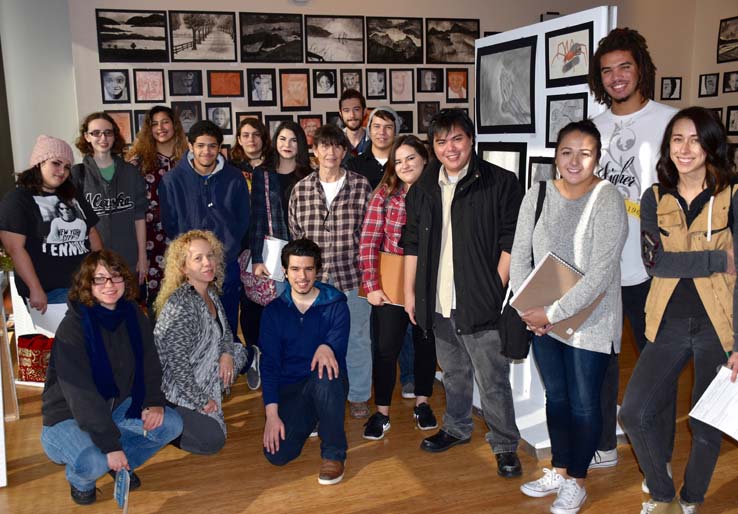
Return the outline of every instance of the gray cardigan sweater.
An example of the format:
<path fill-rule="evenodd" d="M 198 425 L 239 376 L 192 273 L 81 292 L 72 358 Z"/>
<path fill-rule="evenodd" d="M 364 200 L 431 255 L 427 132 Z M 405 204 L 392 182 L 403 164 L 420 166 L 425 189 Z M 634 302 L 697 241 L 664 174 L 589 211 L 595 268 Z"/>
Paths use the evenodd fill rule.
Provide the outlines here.
<path fill-rule="evenodd" d="M 546 184 L 546 196 L 539 220 L 534 229 L 534 215 L 539 186 L 535 185 L 528 190 L 521 205 L 512 251 L 510 285 L 515 292 L 531 272 L 531 248 L 536 264 L 550 251 L 585 274 L 583 279 L 559 300 L 546 307 L 546 314 L 552 323 L 567 319 L 589 305 L 604 291 L 605 297 L 584 324 L 567 341 L 549 332 L 549 335 L 573 347 L 610 354 L 612 347 L 619 354 L 622 325 L 622 312 L 620 282 L 620 256 L 628 231 L 624 201 L 615 187 L 607 181 L 600 182 L 590 192 L 575 200 L 568 200 L 560 194 L 552 180 Z"/>

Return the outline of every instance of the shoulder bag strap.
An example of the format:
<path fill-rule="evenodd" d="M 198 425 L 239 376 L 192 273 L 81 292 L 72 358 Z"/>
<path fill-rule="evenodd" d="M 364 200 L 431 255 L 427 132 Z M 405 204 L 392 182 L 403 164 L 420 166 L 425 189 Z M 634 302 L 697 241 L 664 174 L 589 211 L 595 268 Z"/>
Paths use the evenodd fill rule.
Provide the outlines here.
<path fill-rule="evenodd" d="M 273 236 L 273 231 L 271 211 L 269 187 L 269 173 L 265 170 L 263 170 L 265 187 L 265 199 L 266 205 L 269 234 L 271 236 Z"/>
<path fill-rule="evenodd" d="M 545 181 L 540 181 L 534 219 L 534 229 L 540 217 L 546 194 L 546 188 L 547 186 Z M 531 250 L 531 266 L 535 267 L 533 256 L 532 247 Z"/>

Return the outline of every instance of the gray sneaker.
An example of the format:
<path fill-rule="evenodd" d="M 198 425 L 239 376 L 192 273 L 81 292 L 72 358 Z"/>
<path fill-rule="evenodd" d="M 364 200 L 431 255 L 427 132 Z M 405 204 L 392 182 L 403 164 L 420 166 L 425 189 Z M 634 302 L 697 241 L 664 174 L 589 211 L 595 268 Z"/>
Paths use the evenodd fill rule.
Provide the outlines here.
<path fill-rule="evenodd" d="M 413 399 L 417 397 L 414 393 L 414 388 L 415 386 L 413 382 L 409 382 L 407 383 L 402 385 L 402 390 L 401 392 L 402 398 L 409 399 Z"/>
<path fill-rule="evenodd" d="M 246 372 L 247 384 L 250 390 L 256 390 L 260 387 L 261 383 L 260 368 L 260 360 L 261 352 L 258 346 L 252 344 L 251 348 L 253 349 L 254 353 L 252 364 Z"/>

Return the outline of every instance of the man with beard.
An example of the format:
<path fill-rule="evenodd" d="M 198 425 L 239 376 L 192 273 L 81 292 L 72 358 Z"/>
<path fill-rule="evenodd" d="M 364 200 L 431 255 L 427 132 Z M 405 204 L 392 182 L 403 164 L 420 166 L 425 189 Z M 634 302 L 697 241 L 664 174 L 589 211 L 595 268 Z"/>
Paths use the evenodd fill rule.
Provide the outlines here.
<path fill-rule="evenodd" d="M 368 148 L 370 141 L 363 126 L 362 125 L 366 110 L 366 101 L 363 95 L 355 89 L 345 89 L 341 95 L 339 102 L 339 114 L 345 126 L 344 131 L 350 145 L 342 164 L 345 166 L 350 158 L 358 155 L 362 153 Z"/>

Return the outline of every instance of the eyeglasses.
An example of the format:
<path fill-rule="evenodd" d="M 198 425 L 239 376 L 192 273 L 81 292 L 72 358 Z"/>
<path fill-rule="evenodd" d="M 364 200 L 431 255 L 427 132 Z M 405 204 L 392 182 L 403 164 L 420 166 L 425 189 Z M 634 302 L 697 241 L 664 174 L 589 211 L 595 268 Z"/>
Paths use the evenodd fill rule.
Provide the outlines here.
<path fill-rule="evenodd" d="M 108 137 L 112 137 L 114 135 L 114 131 L 110 129 L 106 129 L 108 130 L 96 130 L 87 132 L 88 135 L 95 138 L 99 138 L 102 136 Z"/>
<path fill-rule="evenodd" d="M 125 278 L 121 275 L 114 275 L 109 277 L 103 276 L 94 276 L 92 280 L 93 284 L 99 286 L 106 285 L 109 280 L 113 284 L 118 284 L 124 282 Z"/>

